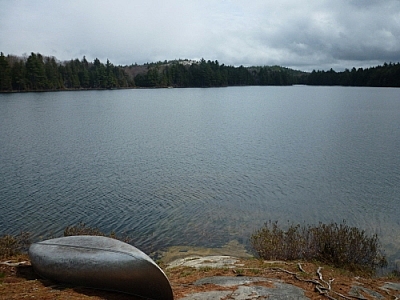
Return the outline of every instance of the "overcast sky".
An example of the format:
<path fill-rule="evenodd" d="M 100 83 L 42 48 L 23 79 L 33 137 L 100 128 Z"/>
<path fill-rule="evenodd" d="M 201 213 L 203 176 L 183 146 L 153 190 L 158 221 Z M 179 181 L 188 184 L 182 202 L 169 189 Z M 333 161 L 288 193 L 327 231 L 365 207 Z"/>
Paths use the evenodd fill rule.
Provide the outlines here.
<path fill-rule="evenodd" d="M 34 52 L 64 60 L 86 57 L 90 62 L 97 58 L 104 62 L 108 58 L 114 65 L 122 65 L 169 60 L 178 58 L 216 60 L 227 65 L 279 65 L 307 71 L 315 69 L 330 69 L 341 70 L 345 68 L 374 66 L 386 62 L 400 62 L 400 0 L 207 0 L 114 0 L 110 1 L 94 0 L 0 0 L 0 50 L 5 54 L 24 55 Z"/>

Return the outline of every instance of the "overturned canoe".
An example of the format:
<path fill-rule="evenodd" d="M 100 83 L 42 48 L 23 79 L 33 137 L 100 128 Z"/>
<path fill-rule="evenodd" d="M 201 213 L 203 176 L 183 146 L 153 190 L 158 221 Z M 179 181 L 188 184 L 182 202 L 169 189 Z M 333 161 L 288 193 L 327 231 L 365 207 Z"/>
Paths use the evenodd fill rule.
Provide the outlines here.
<path fill-rule="evenodd" d="M 31 263 L 35 271 L 42 277 L 59 282 L 100 289 L 118 291 L 150 299 L 173 299 L 173 294 L 169 281 L 164 273 L 153 260 L 144 253 L 133 246 L 123 242 L 110 238 L 98 236 L 71 236 L 47 240 L 32 244 L 29 249 Z"/>

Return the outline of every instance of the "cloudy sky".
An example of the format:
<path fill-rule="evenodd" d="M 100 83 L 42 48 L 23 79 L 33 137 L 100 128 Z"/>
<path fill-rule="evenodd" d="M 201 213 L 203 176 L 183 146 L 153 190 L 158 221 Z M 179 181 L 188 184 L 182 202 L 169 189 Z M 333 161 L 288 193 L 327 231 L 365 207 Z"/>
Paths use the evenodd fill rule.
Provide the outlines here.
<path fill-rule="evenodd" d="M 34 52 L 64 60 L 86 57 L 90 62 L 97 58 L 104 62 L 108 59 L 116 65 L 122 65 L 169 60 L 178 58 L 216 60 L 227 65 L 279 65 L 307 71 L 315 69 L 330 69 L 341 70 L 345 68 L 374 66 L 386 62 L 400 62 L 400 0 L 226 0 L 114 0 L 110 1 L 96 0 L 0 0 L 0 51 L 6 54 L 22 55 Z"/>

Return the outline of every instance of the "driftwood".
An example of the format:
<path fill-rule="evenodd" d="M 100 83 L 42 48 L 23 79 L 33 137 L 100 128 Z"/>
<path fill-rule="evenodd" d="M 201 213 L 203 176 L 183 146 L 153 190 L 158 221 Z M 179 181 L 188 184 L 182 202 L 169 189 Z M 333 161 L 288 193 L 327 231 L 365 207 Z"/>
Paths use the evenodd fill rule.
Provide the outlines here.
<path fill-rule="evenodd" d="M 335 279 L 330 279 L 328 282 L 323 279 L 323 276 L 321 272 L 322 268 L 323 267 L 319 267 L 316 272 L 318 276 L 319 280 L 313 279 L 303 279 L 299 277 L 297 273 L 293 272 L 287 270 L 282 268 L 277 267 L 275 268 L 269 268 L 275 271 L 283 272 L 292 275 L 295 279 L 303 282 L 307 282 L 311 283 L 315 285 L 315 290 L 319 292 L 319 294 L 324 296 L 332 300 L 337 300 L 337 299 L 333 297 L 328 293 L 332 293 L 344 299 L 350 300 L 353 298 L 350 298 L 344 295 L 337 292 L 333 291 L 331 285 L 334 280 Z M 301 272 L 306 273 L 302 267 L 300 263 L 298 263 L 298 267 Z M 362 298 L 352 297 L 355 298 L 360 299 Z"/>
<path fill-rule="evenodd" d="M 299 263 L 297 264 L 300 271 L 304 273 L 306 273 L 303 268 L 302 269 L 301 263 Z"/>
<path fill-rule="evenodd" d="M 9 266 L 13 267 L 24 266 L 28 265 L 28 261 L 17 262 L 7 261 L 3 261 L 5 262 L 0 262 L 0 264 Z"/>

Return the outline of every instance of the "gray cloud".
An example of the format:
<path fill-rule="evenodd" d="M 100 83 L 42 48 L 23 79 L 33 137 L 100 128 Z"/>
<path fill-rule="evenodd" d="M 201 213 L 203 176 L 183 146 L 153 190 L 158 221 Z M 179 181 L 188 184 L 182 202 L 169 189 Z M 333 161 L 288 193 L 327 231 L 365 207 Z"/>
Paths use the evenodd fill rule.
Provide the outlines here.
<path fill-rule="evenodd" d="M 19 55 L 24 53 L 39 52 L 45 55 L 53 55 L 62 60 L 85 56 L 91 61 L 96 57 L 103 61 L 108 58 L 115 64 L 129 64 L 179 58 L 218 60 L 222 63 L 236 65 L 271 65 L 276 64 L 304 70 L 336 68 L 366 67 L 391 61 L 400 62 L 400 0 L 373 1 L 351 0 L 335 0 L 304 1 L 284 0 L 279 1 L 257 0 L 253 1 L 233 0 L 218 1 L 206 0 L 183 1 L 179 0 L 161 2 L 153 0 L 147 1 L 129 0 L 99 1 L 90 0 L 84 1 L 30 1 L 26 0 L 14 1 L 0 0 L 0 52 Z"/>

